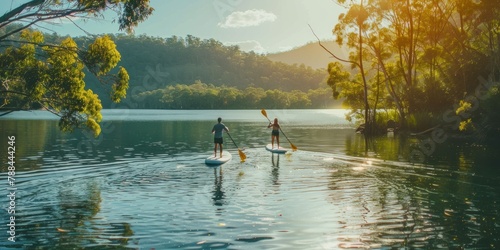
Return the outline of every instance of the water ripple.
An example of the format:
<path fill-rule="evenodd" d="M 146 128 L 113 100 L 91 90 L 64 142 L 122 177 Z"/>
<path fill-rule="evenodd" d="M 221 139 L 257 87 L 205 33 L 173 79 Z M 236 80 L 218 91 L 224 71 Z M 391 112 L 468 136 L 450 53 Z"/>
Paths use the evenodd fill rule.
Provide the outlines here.
<path fill-rule="evenodd" d="M 477 176 L 458 170 L 390 162 L 373 159 L 300 151 L 284 155 L 272 155 L 261 149 L 244 150 L 249 157 L 246 163 L 239 163 L 237 159 L 218 167 L 209 167 L 203 164 L 203 156 L 211 153 L 166 153 L 147 155 L 140 153 L 98 162 L 90 158 L 79 158 L 67 153 L 64 158 L 39 157 L 35 159 L 44 161 L 43 167 L 20 173 L 18 183 L 19 193 L 17 230 L 23 243 L 40 246 L 58 246 L 64 248 L 88 247 L 147 248 L 217 249 L 240 248 L 288 249 L 292 247 L 305 249 L 408 248 L 443 248 L 485 246 L 496 245 L 500 239 L 497 235 L 485 239 L 484 228 L 494 232 L 500 232 L 500 226 L 493 222 L 500 212 L 498 203 L 487 204 L 483 201 L 495 196 L 498 188 L 491 179 L 481 183 L 473 181 Z M 133 153 L 135 148 L 123 148 Z M 104 159 L 106 155 L 100 153 L 99 158 Z"/>

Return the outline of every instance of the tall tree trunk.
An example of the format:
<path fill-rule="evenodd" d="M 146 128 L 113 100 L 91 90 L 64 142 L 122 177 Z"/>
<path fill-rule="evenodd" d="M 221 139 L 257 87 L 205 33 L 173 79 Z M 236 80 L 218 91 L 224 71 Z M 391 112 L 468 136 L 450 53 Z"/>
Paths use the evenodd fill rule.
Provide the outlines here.
<path fill-rule="evenodd" d="M 362 78 L 363 82 L 364 98 L 364 103 L 365 109 L 364 113 L 365 119 L 365 134 L 371 134 L 373 131 L 373 124 L 372 119 L 370 116 L 370 107 L 368 101 L 368 90 L 366 77 L 364 69 L 363 58 L 363 22 L 359 21 L 358 24 L 359 48 L 359 65 Z M 363 9 L 363 1 L 361 1 L 361 9 Z"/>
<path fill-rule="evenodd" d="M 394 102 L 398 111 L 399 116 L 400 120 L 400 124 L 405 127 L 407 125 L 406 122 L 406 113 L 403 106 L 401 99 L 395 91 L 392 83 L 390 79 L 392 79 L 391 78 L 383 62 L 382 57 L 379 50 L 378 49 L 374 47 L 373 49 L 383 72 L 385 77 L 385 82 L 386 88 Z"/>

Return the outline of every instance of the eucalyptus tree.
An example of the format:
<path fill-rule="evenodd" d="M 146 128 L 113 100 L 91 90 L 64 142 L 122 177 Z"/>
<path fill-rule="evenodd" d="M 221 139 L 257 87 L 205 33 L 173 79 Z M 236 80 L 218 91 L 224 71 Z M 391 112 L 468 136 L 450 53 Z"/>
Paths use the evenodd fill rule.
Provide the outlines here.
<path fill-rule="evenodd" d="M 365 2 L 361 0 L 349 2 L 349 9 L 346 14 L 339 16 L 339 23 L 333 28 L 339 43 L 347 37 L 347 45 L 354 50 L 353 54 L 357 56 L 361 67 L 363 62 L 371 62 L 370 67 L 360 71 L 364 85 L 364 102 L 372 106 L 373 120 L 380 101 L 389 101 L 384 104 L 385 108 L 394 108 L 397 112 L 401 125 L 405 127 L 408 114 L 413 114 L 422 110 L 430 99 L 428 95 L 434 93 L 440 93 L 444 95 L 443 89 L 444 82 L 443 74 L 448 66 L 443 59 L 444 47 L 443 40 L 449 30 L 449 20 L 453 12 L 453 1 L 435 0 L 430 1 L 420 0 L 404 0 L 400 1 L 384 0 L 373 0 Z M 379 100 L 382 95 L 388 95 L 390 100 L 385 99 Z M 338 0 L 342 4 L 346 4 L 346 0 Z M 373 83 L 371 89 L 367 82 Z M 442 96 L 436 100 L 444 100 Z"/>
<path fill-rule="evenodd" d="M 338 3 L 347 5 L 348 9 L 347 13 L 340 15 L 338 23 L 333 30 L 334 34 L 337 36 L 336 40 L 339 45 L 342 45 L 346 36 L 347 40 L 347 46 L 355 49 L 350 55 L 350 59 L 349 61 L 353 66 L 358 68 L 361 81 L 363 101 L 365 129 L 367 133 L 371 133 L 372 127 L 374 123 L 374 118 L 372 114 L 370 114 L 370 105 L 368 100 L 369 90 L 367 79 L 367 73 L 365 70 L 364 56 L 365 48 L 364 49 L 365 43 L 364 38 L 368 28 L 369 28 L 367 22 L 369 21 L 370 15 L 366 8 L 364 0 L 346 2 L 346 0 L 337 0 Z M 332 72 L 330 66 L 329 68 L 330 78 L 332 78 Z M 329 80 L 329 84 L 331 87 L 333 82 Z"/>
<path fill-rule="evenodd" d="M 402 111 L 412 114 L 419 112 L 431 112 L 435 114 L 451 107 L 453 102 L 456 102 L 465 95 L 471 94 L 479 83 L 478 78 L 482 76 L 496 75 L 498 71 L 499 45 L 499 6 L 492 1 L 456 0 L 406 0 L 402 1 L 380 0 L 374 0 L 379 7 L 377 11 L 373 11 L 378 17 L 381 31 L 386 48 L 386 57 L 381 53 L 377 54 L 380 61 L 387 62 L 383 65 L 394 65 L 396 70 L 387 71 L 387 79 L 396 80 L 402 84 L 395 84 L 395 89 L 401 98 Z"/>
<path fill-rule="evenodd" d="M 241 102 L 241 106 L 244 107 L 248 107 L 255 108 L 259 107 L 262 97 L 263 99 L 266 95 L 265 90 L 262 88 L 250 87 L 246 87 L 243 91 L 243 96 Z"/>
<path fill-rule="evenodd" d="M 2 115 L 18 110 L 37 108 L 42 107 L 60 116 L 60 129 L 64 131 L 70 131 L 79 126 L 90 128 L 96 136 L 100 133 L 99 123 L 102 117 L 101 112 L 102 106 L 99 97 L 89 89 L 85 89 L 84 75 L 85 70 L 95 75 L 104 84 L 111 84 L 111 91 L 109 95 L 114 102 L 118 102 L 125 97 L 128 86 L 129 78 L 127 71 L 123 68 L 115 69 L 121 57 L 112 39 L 108 36 L 97 37 L 87 48 L 79 48 L 73 39 L 68 37 L 58 44 L 46 44 L 42 32 L 31 29 L 37 25 L 55 20 L 65 19 L 72 20 L 78 18 L 104 18 L 104 12 L 109 10 L 117 14 L 116 19 L 119 25 L 119 29 L 131 33 L 136 26 L 152 14 L 153 8 L 149 6 L 149 0 L 113 0 L 109 1 L 95 0 L 31 0 L 23 3 L 5 12 L 0 18 L 0 45 L 3 49 L 0 53 L 0 108 L 6 111 Z"/>
<path fill-rule="evenodd" d="M 383 77 L 378 73 L 371 75 L 379 80 L 376 86 L 379 86 L 380 81 L 385 82 L 385 92 L 389 94 L 391 98 L 395 108 L 398 112 L 401 125 L 406 126 L 407 113 L 413 113 L 417 90 L 417 69 L 419 44 L 418 43 L 423 25 L 422 20 L 424 0 L 405 0 L 401 1 L 381 0 L 373 0 L 367 8 L 370 15 L 367 25 L 366 32 L 363 33 L 366 41 L 364 46 L 359 49 L 366 49 L 365 53 L 370 55 L 375 62 L 371 65 L 376 68 L 376 72 L 382 73 Z M 380 88 L 377 88 L 379 91 L 373 93 L 380 93 Z"/>

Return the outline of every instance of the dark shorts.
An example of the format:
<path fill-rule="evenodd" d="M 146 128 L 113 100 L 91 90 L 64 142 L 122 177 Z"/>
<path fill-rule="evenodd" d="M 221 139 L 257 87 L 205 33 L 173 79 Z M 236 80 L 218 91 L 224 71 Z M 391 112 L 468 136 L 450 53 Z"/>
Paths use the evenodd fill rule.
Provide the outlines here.
<path fill-rule="evenodd" d="M 219 144 L 223 144 L 223 138 L 222 137 L 220 138 L 214 138 L 214 143 Z"/>
<path fill-rule="evenodd" d="M 279 130 L 272 130 L 272 136 L 279 136 Z"/>

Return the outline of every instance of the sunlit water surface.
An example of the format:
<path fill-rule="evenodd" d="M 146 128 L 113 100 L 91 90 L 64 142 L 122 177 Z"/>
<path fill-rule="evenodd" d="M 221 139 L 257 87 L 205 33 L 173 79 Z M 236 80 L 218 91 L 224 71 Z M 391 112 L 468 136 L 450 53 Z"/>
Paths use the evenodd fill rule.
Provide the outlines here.
<path fill-rule="evenodd" d="M 16 135 L 16 242 L 8 242 L 7 225 L 1 234 L 0 248 L 53 249 L 281 249 L 356 249 L 360 248 L 383 249 L 492 249 L 500 247 L 499 197 L 500 185 L 498 172 L 491 153 L 477 153 L 473 150 L 436 151 L 428 162 L 416 164 L 407 161 L 412 142 L 395 138 L 381 138 L 366 152 L 362 136 L 354 134 L 352 127 L 343 120 L 343 112 L 338 110 L 268 111 L 269 118 L 279 117 L 285 133 L 300 150 L 281 155 L 268 153 L 263 147 L 271 140 L 266 118 L 258 111 L 116 111 L 105 111 L 102 135 L 96 140 L 83 131 L 65 134 L 58 131 L 56 121 L 45 113 L 24 114 L 0 121 L 3 144 L 7 135 Z M 225 136 L 225 148 L 234 155 L 232 161 L 217 167 L 204 165 L 204 160 L 213 150 L 211 128 L 218 116 L 222 116 L 235 143 Z M 7 211 L 8 200 L 4 197 L 0 215 L 3 225 L 9 223 Z M 243 150 L 248 159 L 241 164 L 236 146 Z M 6 171 L 2 168 L 2 183 L 5 197 L 7 185 Z M 3 145 L 1 158 L 5 161 L 7 149 Z M 282 136 L 282 146 L 290 147 L 290 143 Z M 457 157 L 438 157 L 450 154 Z"/>

